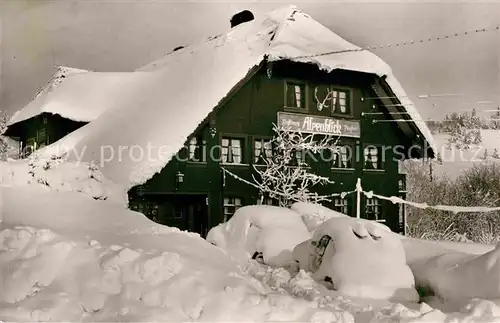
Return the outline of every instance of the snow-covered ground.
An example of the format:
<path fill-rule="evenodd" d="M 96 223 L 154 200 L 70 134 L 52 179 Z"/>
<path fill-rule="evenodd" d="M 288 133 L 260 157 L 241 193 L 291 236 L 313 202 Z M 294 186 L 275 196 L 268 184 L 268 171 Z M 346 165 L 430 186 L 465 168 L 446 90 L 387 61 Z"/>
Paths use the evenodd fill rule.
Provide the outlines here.
<path fill-rule="evenodd" d="M 486 162 L 483 158 L 486 150 L 488 156 L 486 161 L 500 162 L 500 159 L 496 159 L 492 158 L 493 150 L 497 149 L 500 155 L 500 130 L 481 130 L 482 143 L 478 145 L 472 145 L 468 150 L 459 150 L 455 148 L 450 149 L 447 144 L 450 135 L 446 133 L 439 133 L 434 135 L 438 150 L 442 157 L 443 161 L 442 165 L 435 164 L 433 166 L 436 173 L 441 175 L 445 174 L 451 178 L 456 178 L 465 170 L 477 165 Z"/>
<path fill-rule="evenodd" d="M 159 225 L 139 213 L 127 210 L 115 185 L 103 178 L 88 177 L 89 165 L 51 162 L 50 167 L 32 167 L 46 164 L 39 160 L 30 164 L 24 161 L 0 164 L 0 286 L 0 320 L 5 321 L 230 321 L 286 321 L 317 322 L 500 322 L 500 309 L 494 301 L 471 298 L 450 299 L 426 298 L 423 303 L 354 297 L 329 289 L 315 279 L 313 274 L 304 270 L 268 266 L 242 257 L 234 257 L 231 253 L 204 240 L 198 235 Z M 289 211 L 298 213 L 274 232 L 271 223 L 283 216 L 293 216 L 288 211 L 265 207 L 275 218 L 266 222 L 251 213 L 245 217 L 250 223 L 260 225 L 262 241 L 284 240 L 277 248 L 289 248 L 288 244 L 297 243 L 287 237 L 283 229 L 297 229 L 299 217 L 303 219 L 303 238 L 329 222 L 323 222 L 333 217 L 344 221 L 342 215 L 318 208 L 323 214 L 312 218 L 309 205 L 297 205 Z M 439 244 L 402 239 L 404 250 L 411 250 L 417 260 L 435 256 L 438 262 L 445 249 Z M 493 248 L 489 245 L 472 245 L 468 251 L 469 260 Z M 371 235 L 380 237 L 387 233 L 365 226 Z M 107 192 L 107 200 L 96 198 L 96 192 Z M 460 250 L 463 244 L 449 244 L 445 248 Z M 491 275 L 498 276 L 498 268 L 493 265 Z M 490 280 L 493 292 L 499 281 Z M 468 286 L 478 277 L 471 274 Z M 363 236 L 363 228 L 357 226 L 358 235 Z M 390 240 L 389 249 L 394 248 L 396 240 Z M 100 174 L 93 167 L 90 173 Z M 489 281 L 483 277 L 483 284 Z"/>

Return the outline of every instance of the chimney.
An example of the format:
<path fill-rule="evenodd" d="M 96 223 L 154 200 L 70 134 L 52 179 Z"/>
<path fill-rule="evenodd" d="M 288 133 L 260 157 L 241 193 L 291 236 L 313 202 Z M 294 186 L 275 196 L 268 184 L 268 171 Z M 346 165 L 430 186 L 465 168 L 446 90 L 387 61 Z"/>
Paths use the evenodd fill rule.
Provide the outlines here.
<path fill-rule="evenodd" d="M 233 28 L 238 25 L 240 24 L 254 20 L 254 16 L 252 12 L 248 10 L 243 10 L 245 11 L 242 11 L 233 15 L 230 21 L 231 25 L 231 28 Z"/>

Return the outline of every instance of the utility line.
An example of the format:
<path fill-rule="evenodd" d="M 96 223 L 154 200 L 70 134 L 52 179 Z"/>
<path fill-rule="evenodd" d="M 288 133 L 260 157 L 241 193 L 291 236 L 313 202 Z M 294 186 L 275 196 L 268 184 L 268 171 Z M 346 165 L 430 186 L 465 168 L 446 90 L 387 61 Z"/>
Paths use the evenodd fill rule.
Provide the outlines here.
<path fill-rule="evenodd" d="M 296 59 L 311 58 L 323 56 L 327 56 L 337 54 L 347 53 L 354 52 L 371 51 L 380 49 L 398 47 L 407 47 L 413 45 L 445 40 L 472 35 L 485 32 L 489 32 L 493 31 L 498 32 L 500 29 L 500 24 L 494 27 L 471 30 L 467 31 L 457 32 L 446 35 L 424 38 L 417 40 L 402 41 L 397 43 L 391 44 L 384 44 L 368 46 L 361 47 L 357 46 L 357 48 L 349 49 L 338 50 L 315 54 L 298 56 L 293 57 L 290 59 Z"/>

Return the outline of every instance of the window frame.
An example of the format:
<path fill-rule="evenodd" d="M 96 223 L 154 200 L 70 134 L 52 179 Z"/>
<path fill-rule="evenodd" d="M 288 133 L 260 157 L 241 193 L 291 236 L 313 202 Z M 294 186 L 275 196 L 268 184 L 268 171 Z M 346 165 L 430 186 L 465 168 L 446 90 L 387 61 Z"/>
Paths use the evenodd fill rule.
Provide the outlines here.
<path fill-rule="evenodd" d="M 231 219 L 234 215 L 238 209 L 244 206 L 244 202 L 242 197 L 235 195 L 224 195 L 222 200 L 223 216 L 223 221 L 224 223 Z M 235 208 L 233 213 L 227 212 L 226 213 L 226 208 L 230 208 L 228 207 L 233 207 Z M 228 203 L 226 203 L 226 199 L 230 200 L 232 199 L 234 200 L 232 204 Z M 236 202 L 236 200 L 239 200 L 239 206 Z"/>
<path fill-rule="evenodd" d="M 331 169 L 334 171 L 354 171 L 356 162 L 355 155 L 355 145 L 350 143 L 343 143 L 341 142 L 336 145 L 336 147 L 350 147 L 348 148 L 352 150 L 349 157 L 351 158 L 346 161 L 349 167 L 337 167 L 335 161 L 335 155 L 338 154 L 334 151 L 332 151 L 332 159 L 330 165 Z"/>
<path fill-rule="evenodd" d="M 342 92 L 346 93 L 346 106 L 349 112 L 347 113 L 338 112 L 334 111 L 334 99 L 332 95 L 331 103 L 331 107 L 330 116 L 333 117 L 354 117 L 353 98 L 353 89 L 348 87 L 336 85 L 331 84 L 333 85 L 330 85 L 330 90 L 333 91 Z"/>
<path fill-rule="evenodd" d="M 363 143 L 362 156 L 362 167 L 363 171 L 380 172 L 384 172 L 385 170 L 385 161 L 386 157 L 384 156 L 384 152 L 385 152 L 382 145 L 377 144 L 365 143 L 364 145 Z M 366 157 L 365 150 L 369 147 L 376 148 L 377 152 L 377 168 L 367 168 L 366 165 L 367 162 Z"/>
<path fill-rule="evenodd" d="M 195 136 L 191 136 L 187 142 L 186 152 L 187 156 L 186 162 L 188 163 L 195 164 L 206 164 L 207 162 L 207 145 L 206 141 L 203 140 L 203 136 L 201 135 L 193 135 Z M 199 144 L 198 149 L 201 149 L 201 159 L 200 161 L 191 159 L 191 146 L 192 148 L 191 142 L 193 139 L 200 140 Z"/>
<path fill-rule="evenodd" d="M 299 112 L 305 113 L 309 112 L 309 104 L 308 95 L 309 91 L 308 89 L 309 87 L 307 82 L 305 81 L 292 78 L 288 78 L 284 80 L 284 100 L 283 104 L 285 112 L 286 111 L 295 112 Z M 288 84 L 290 83 L 296 85 L 304 86 L 303 87 L 304 91 L 303 96 L 303 101 L 304 107 L 301 108 L 293 106 L 288 106 Z"/>
<path fill-rule="evenodd" d="M 315 90 L 321 87 L 326 88 L 329 92 L 333 91 L 342 92 L 346 93 L 346 106 L 349 112 L 347 113 L 343 113 L 334 111 L 334 99 L 333 95 L 327 102 L 329 107 L 320 111 L 329 110 L 327 114 L 331 117 L 344 118 L 354 118 L 354 92 L 353 88 L 346 86 L 334 84 L 315 84 L 314 86 Z M 318 103 L 315 96 L 312 97 L 317 108 Z"/>
<path fill-rule="evenodd" d="M 369 207 L 375 207 L 378 211 L 379 216 L 377 216 L 377 212 L 373 212 L 375 219 L 371 219 L 367 217 L 365 219 L 370 220 L 378 222 L 386 222 L 386 219 L 382 218 L 383 214 L 383 202 L 382 200 L 375 197 L 371 197 L 373 198 L 366 198 L 365 203 L 365 214 L 366 216 Z M 372 201 L 376 201 L 378 203 L 369 203 Z"/>
<path fill-rule="evenodd" d="M 351 207 L 350 199 L 346 198 L 348 197 L 341 198 L 343 197 L 335 197 L 332 202 L 332 206 L 334 211 L 342 213 L 348 215 L 350 215 L 350 205 Z M 345 207 L 345 212 L 339 210 L 338 207 L 343 208 Z M 337 201 L 339 201 L 339 200 L 346 203 L 338 204 L 337 205 Z"/>
<path fill-rule="evenodd" d="M 220 149 L 220 164 L 223 165 L 234 165 L 238 166 L 239 165 L 248 166 L 247 161 L 247 155 L 246 146 L 248 141 L 248 137 L 243 135 L 239 135 L 227 133 L 222 133 L 224 134 L 221 134 L 219 139 Z M 239 163 L 230 163 L 226 161 L 223 161 L 223 141 L 224 139 L 235 140 L 240 140 L 241 159 Z"/>
<path fill-rule="evenodd" d="M 273 139 L 272 137 L 258 136 L 254 136 L 252 139 L 252 164 L 256 166 L 266 166 L 266 164 L 264 163 L 258 163 L 258 160 L 255 159 L 259 158 L 260 160 L 260 154 L 258 157 L 256 154 L 257 150 L 256 147 L 256 143 L 260 141 L 261 142 L 269 142 L 271 145 L 271 156 L 266 156 L 266 159 L 270 158 L 274 158 L 276 152 L 275 151 L 275 147 L 273 143 Z"/>

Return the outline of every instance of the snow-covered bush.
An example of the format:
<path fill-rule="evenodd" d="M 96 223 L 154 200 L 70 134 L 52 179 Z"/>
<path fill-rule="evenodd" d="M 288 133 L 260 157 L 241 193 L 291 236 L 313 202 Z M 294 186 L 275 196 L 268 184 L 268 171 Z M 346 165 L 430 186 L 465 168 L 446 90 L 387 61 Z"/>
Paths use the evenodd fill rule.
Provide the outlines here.
<path fill-rule="evenodd" d="M 253 177 L 255 184 L 259 189 L 263 195 L 277 200 L 280 206 L 288 207 L 295 202 L 310 202 L 317 203 L 330 201 L 331 197 L 322 195 L 314 191 L 316 186 L 333 183 L 328 177 L 321 176 L 317 175 L 310 171 L 309 163 L 312 156 L 317 156 L 327 151 L 331 154 L 335 153 L 338 137 L 330 136 L 321 136 L 292 131 L 274 125 L 273 129 L 275 133 L 274 137 L 270 142 L 262 144 L 261 151 L 259 156 L 261 165 L 255 165 L 254 169 L 256 173 Z"/>
<path fill-rule="evenodd" d="M 0 110 L 0 160 L 6 160 L 9 144 L 8 146 L 7 138 L 3 136 L 7 128 L 8 117 L 6 113 L 5 112 Z"/>
<path fill-rule="evenodd" d="M 96 200 L 110 200 L 127 206 L 128 201 L 125 189 L 103 177 L 97 166 L 91 163 L 68 162 L 64 156 L 43 158 L 37 154 L 33 154 L 29 159 L 6 162 L 0 162 L 0 184 L 11 186 L 38 185 L 48 190 L 77 192 L 88 196 Z"/>

